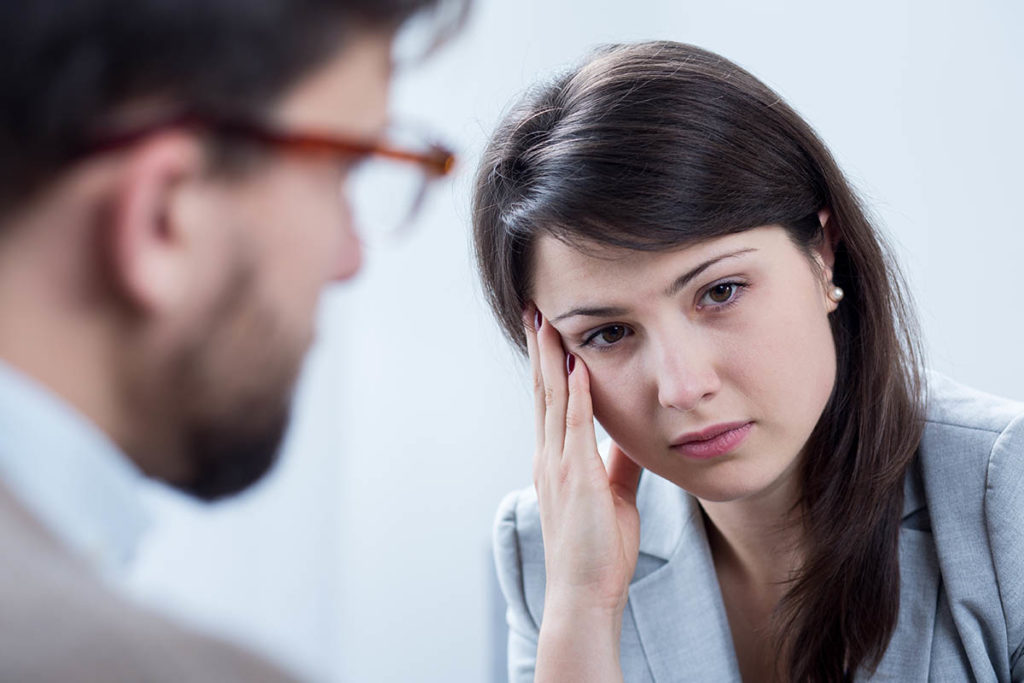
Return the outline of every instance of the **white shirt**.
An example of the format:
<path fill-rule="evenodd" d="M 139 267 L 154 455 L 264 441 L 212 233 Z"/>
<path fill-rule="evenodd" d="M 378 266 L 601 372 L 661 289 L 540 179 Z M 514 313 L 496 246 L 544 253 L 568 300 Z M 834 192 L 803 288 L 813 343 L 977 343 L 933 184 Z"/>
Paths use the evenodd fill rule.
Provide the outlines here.
<path fill-rule="evenodd" d="M 100 574 L 109 580 L 123 577 L 149 523 L 141 498 L 142 472 L 101 430 L 62 399 L 29 377 L 0 361 L 0 477 L 16 497 L 59 539 L 94 565 Z"/>

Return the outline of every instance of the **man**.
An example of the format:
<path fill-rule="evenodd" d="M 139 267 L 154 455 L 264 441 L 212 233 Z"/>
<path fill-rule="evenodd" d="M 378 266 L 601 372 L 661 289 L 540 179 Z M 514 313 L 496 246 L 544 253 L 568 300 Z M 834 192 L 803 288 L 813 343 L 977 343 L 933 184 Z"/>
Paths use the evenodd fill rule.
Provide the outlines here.
<path fill-rule="evenodd" d="M 452 159 L 440 148 L 392 149 L 384 136 L 393 33 L 414 14 L 439 4 L 431 0 L 5 0 L 0 12 L 0 291 L 0 660 L 0 681 L 287 681 L 288 675 L 252 654 L 185 630 L 123 598 L 110 583 L 132 552 L 140 530 L 134 483 L 140 475 L 160 479 L 206 500 L 240 492 L 270 468 L 286 426 L 292 389 L 311 336 L 318 294 L 326 283 L 352 277 L 361 263 L 353 216 L 359 197 L 339 192 L 357 169 L 387 158 L 427 178 L 445 174 Z M 409 209 L 422 197 L 418 189 L 405 197 Z M 398 191 L 384 199 L 400 206 Z"/>

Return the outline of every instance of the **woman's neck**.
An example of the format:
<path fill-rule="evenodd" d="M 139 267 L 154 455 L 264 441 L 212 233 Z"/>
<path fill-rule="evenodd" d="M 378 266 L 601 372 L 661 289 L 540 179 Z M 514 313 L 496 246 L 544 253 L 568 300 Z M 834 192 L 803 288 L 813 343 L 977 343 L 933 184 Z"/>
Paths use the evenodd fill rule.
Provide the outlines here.
<path fill-rule="evenodd" d="M 701 501 L 709 543 L 742 679 L 746 681 L 780 681 L 785 679 L 777 669 L 778 661 L 772 642 L 772 622 L 775 609 L 803 560 L 804 538 L 798 503 L 798 487 L 784 483 L 741 501 L 719 502 Z"/>
<path fill-rule="evenodd" d="M 792 473 L 767 490 L 745 499 L 725 502 L 700 501 L 706 517 L 706 528 L 710 546 L 717 569 L 727 568 L 732 574 L 753 586 L 767 587 L 780 586 L 782 594 L 804 558 L 804 532 L 799 505 L 799 485 Z"/>

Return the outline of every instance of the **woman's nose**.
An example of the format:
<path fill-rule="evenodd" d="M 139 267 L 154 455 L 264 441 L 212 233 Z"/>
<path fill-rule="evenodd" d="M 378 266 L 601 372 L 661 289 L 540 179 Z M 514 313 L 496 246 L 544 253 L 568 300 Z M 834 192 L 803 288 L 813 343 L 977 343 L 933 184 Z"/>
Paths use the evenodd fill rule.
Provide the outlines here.
<path fill-rule="evenodd" d="M 719 391 L 721 384 L 708 350 L 697 344 L 684 344 L 680 342 L 669 342 L 660 349 L 656 366 L 656 376 L 659 404 L 664 407 L 684 411 L 691 411 L 704 401 L 709 399 Z"/>

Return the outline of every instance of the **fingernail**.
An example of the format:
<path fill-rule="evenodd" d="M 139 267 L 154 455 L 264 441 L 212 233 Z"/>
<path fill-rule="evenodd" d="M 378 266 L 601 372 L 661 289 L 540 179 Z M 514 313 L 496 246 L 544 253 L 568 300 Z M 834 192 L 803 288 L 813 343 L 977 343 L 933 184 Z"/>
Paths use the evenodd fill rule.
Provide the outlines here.
<path fill-rule="evenodd" d="M 540 327 L 541 329 L 543 319 L 539 309 L 535 309 L 534 324 L 535 330 L 539 331 Z"/>
<path fill-rule="evenodd" d="M 566 362 L 567 374 L 571 374 L 573 372 L 575 365 L 575 358 L 574 354 L 567 354 Z"/>

